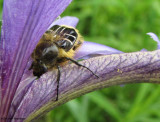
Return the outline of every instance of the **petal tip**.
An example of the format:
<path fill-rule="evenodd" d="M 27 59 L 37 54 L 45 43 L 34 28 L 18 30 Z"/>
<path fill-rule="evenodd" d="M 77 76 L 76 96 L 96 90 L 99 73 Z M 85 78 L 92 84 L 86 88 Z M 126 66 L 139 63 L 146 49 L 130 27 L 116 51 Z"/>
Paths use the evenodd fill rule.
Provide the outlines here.
<path fill-rule="evenodd" d="M 155 33 L 151 32 L 147 33 L 147 35 L 149 35 L 153 40 L 157 42 L 157 49 L 160 49 L 160 41 L 158 37 Z"/>

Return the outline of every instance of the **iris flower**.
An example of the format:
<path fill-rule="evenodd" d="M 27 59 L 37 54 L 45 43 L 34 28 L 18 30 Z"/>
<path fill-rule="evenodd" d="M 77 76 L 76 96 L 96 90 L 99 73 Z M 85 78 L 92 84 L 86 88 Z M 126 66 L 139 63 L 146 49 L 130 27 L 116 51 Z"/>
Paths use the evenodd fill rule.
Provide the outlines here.
<path fill-rule="evenodd" d="M 33 120 L 54 108 L 70 100 L 92 91 L 102 88 L 120 84 L 140 82 L 145 82 L 160 83 L 160 58 L 160 51 L 158 50 L 151 52 L 147 51 L 130 53 L 123 53 L 115 49 L 99 44 L 89 42 L 85 42 L 81 48 L 76 54 L 75 59 L 86 59 L 79 63 L 88 67 L 100 77 L 98 79 L 87 70 L 79 67 L 71 63 L 61 68 L 61 77 L 59 87 L 59 97 L 58 101 L 55 101 L 56 95 L 56 88 L 57 84 L 56 82 L 57 72 L 56 70 L 45 73 L 40 79 L 36 80 L 31 71 L 28 70 L 31 64 L 31 60 L 30 55 L 43 34 L 51 25 L 58 24 L 69 25 L 75 27 L 78 22 L 78 19 L 74 17 L 65 17 L 56 21 L 54 21 L 63 11 L 70 4 L 71 0 L 5 0 L 3 8 L 3 17 L 1 33 L 0 58 L 0 116 L 2 122 L 9 121 L 22 121 L 24 120 L 29 121 Z"/>

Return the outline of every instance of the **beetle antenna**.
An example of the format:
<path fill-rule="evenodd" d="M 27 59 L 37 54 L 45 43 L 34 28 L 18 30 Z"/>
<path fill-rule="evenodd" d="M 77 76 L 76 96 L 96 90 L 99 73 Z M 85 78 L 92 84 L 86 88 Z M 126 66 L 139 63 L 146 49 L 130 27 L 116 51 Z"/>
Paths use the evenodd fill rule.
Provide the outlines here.
<path fill-rule="evenodd" d="M 83 65 L 72 59 L 67 57 L 65 57 L 65 59 L 69 60 L 75 64 L 81 67 L 83 67 L 90 71 L 92 74 L 98 78 L 100 77 L 98 76 L 91 70 L 87 67 Z"/>

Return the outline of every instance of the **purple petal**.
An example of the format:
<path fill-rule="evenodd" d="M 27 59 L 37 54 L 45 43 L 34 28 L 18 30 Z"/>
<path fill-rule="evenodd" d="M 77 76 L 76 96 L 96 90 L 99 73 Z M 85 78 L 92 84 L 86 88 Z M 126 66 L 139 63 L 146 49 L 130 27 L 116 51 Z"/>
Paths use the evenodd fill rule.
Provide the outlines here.
<path fill-rule="evenodd" d="M 75 56 L 75 59 L 86 59 L 90 57 L 94 57 L 99 55 L 103 55 L 116 54 L 123 53 L 123 52 L 113 48 L 100 44 L 96 43 L 90 42 L 85 41 L 78 51 L 77 52 Z"/>
<path fill-rule="evenodd" d="M 149 82 L 156 83 L 160 82 L 160 76 L 159 78 L 160 70 L 160 50 L 150 52 L 142 52 L 126 53 L 110 55 L 100 56 L 81 61 L 80 63 L 88 67 L 100 77 L 98 79 L 94 76 L 87 70 L 85 68 L 79 67 L 74 64 L 70 64 L 62 67 L 61 72 L 61 77 L 59 87 L 59 100 L 55 102 L 56 94 L 56 89 L 57 85 L 56 80 L 57 76 L 57 72 L 56 70 L 49 72 L 42 76 L 42 78 L 34 82 L 32 86 L 29 89 L 22 102 L 16 112 L 14 117 L 18 117 L 18 116 L 26 118 L 31 112 L 33 112 L 27 120 L 30 121 L 34 118 L 39 116 L 50 110 L 55 107 L 84 94 L 101 88 L 128 83 L 145 82 Z"/>
<path fill-rule="evenodd" d="M 157 42 L 157 49 L 160 49 L 160 41 L 156 34 L 155 34 L 151 32 L 147 33 L 147 35 L 149 35 L 153 40 Z"/>
<path fill-rule="evenodd" d="M 69 4 L 72 0 L 35 0 L 37 1 L 29 0 L 22 0 L 24 1 L 16 0 L 6 0 L 8 1 L 4 1 L 3 14 L 2 32 L 1 35 L 1 45 L 0 49 L 3 54 L 2 54 L 0 58 L 3 62 L 1 66 L 1 86 L 3 90 L 2 91 L 2 96 L 0 110 L 1 116 L 2 116 L 6 117 L 8 113 L 11 103 L 17 88 L 21 79 L 29 58 L 35 46 L 39 40 L 42 35 L 47 29 L 51 24 L 56 17 L 58 17 Z"/>

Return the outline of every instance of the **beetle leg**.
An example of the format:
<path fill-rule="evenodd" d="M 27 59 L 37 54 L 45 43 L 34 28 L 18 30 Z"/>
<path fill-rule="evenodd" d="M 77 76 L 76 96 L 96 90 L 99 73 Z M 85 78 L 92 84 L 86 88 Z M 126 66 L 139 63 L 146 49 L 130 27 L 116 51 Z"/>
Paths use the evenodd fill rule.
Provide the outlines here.
<path fill-rule="evenodd" d="M 56 97 L 56 101 L 58 101 L 59 88 L 59 83 L 61 74 L 60 70 L 60 66 L 57 66 L 58 71 L 57 76 L 57 81 L 56 79 L 57 84 L 56 93 L 57 93 Z"/>

